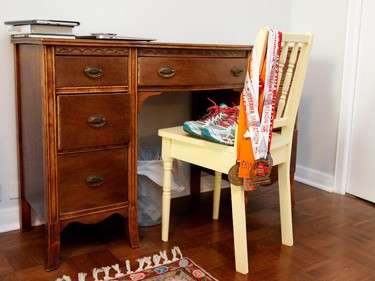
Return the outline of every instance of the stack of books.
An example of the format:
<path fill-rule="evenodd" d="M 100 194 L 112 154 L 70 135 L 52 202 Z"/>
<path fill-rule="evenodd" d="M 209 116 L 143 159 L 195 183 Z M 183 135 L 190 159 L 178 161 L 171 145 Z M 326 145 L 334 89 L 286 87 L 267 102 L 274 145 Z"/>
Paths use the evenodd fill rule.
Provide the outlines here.
<path fill-rule="evenodd" d="M 81 23 L 74 21 L 50 20 L 44 20 L 34 19 L 30 20 L 8 21 L 4 22 L 5 25 L 9 25 L 8 31 L 12 38 L 30 38 L 34 37 L 47 38 L 63 38 L 74 39 L 73 28 Z"/>

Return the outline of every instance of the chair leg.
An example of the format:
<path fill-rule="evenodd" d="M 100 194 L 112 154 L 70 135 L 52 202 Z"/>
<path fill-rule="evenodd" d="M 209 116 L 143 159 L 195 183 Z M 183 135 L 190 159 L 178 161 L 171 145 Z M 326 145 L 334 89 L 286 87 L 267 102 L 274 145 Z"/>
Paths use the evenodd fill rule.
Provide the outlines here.
<path fill-rule="evenodd" d="M 249 270 L 248 260 L 247 243 L 246 218 L 244 192 L 243 187 L 239 186 L 231 185 L 231 193 L 233 228 L 234 243 L 235 263 L 236 271 L 243 274 L 247 274 Z"/>
<path fill-rule="evenodd" d="M 291 197 L 291 203 L 293 209 L 295 206 L 295 197 L 294 193 L 295 194 L 294 173 L 290 174 L 290 181 Z"/>
<path fill-rule="evenodd" d="M 168 241 L 169 231 L 170 212 L 171 200 L 171 188 L 172 172 L 173 160 L 170 156 L 170 149 L 169 140 L 162 138 L 162 149 L 163 169 L 164 173 L 163 174 L 163 180 L 162 203 L 162 241 Z"/>
<path fill-rule="evenodd" d="M 168 241 L 169 229 L 170 212 L 171 198 L 171 185 L 172 169 L 172 165 L 173 161 L 172 160 L 168 161 L 163 160 L 164 171 L 163 182 L 162 203 L 162 241 Z"/>
<path fill-rule="evenodd" d="M 221 194 L 221 185 L 222 173 L 215 171 L 214 189 L 213 194 L 213 219 L 217 220 L 219 217 L 220 200 Z"/>
<path fill-rule="evenodd" d="M 293 234 L 292 215 L 291 198 L 290 185 L 289 162 L 278 165 L 279 189 L 280 212 L 281 228 L 281 232 L 282 244 L 290 246 L 294 245 L 293 244 Z"/>

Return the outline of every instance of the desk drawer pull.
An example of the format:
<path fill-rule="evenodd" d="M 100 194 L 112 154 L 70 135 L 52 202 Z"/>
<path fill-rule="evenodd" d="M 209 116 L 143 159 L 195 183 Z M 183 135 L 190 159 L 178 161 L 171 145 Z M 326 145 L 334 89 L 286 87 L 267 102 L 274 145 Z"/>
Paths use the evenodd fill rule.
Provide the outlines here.
<path fill-rule="evenodd" d="M 94 187 L 98 186 L 102 184 L 104 180 L 102 176 L 91 175 L 86 178 L 86 184 L 91 187 Z"/>
<path fill-rule="evenodd" d="M 94 116 L 90 116 L 87 121 L 90 126 L 96 128 L 105 126 L 106 120 L 104 116 L 96 115 L 92 115 Z"/>
<path fill-rule="evenodd" d="M 235 68 L 231 69 L 231 72 L 233 76 L 238 77 L 242 76 L 242 75 L 244 71 L 241 69 L 234 67 Z"/>
<path fill-rule="evenodd" d="M 158 73 L 161 77 L 165 78 L 169 78 L 173 76 L 174 76 L 175 72 L 175 69 L 171 67 L 160 67 L 158 71 Z"/>
<path fill-rule="evenodd" d="M 102 69 L 98 66 L 87 66 L 84 71 L 85 71 L 85 74 L 91 78 L 96 78 L 100 77 L 104 72 L 103 69 Z"/>

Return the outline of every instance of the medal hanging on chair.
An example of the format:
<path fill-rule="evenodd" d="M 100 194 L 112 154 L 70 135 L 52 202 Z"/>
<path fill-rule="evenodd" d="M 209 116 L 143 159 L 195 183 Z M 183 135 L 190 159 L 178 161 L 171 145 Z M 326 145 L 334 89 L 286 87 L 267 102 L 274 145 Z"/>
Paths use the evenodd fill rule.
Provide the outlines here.
<path fill-rule="evenodd" d="M 265 160 L 264 158 L 256 159 L 251 166 L 250 170 L 249 171 L 250 177 L 249 184 L 252 185 L 266 185 L 270 183 L 270 177 L 272 169 L 272 158 L 270 154 L 268 154 L 268 156 Z"/>
<path fill-rule="evenodd" d="M 264 67 L 265 67 L 264 83 L 264 87 L 260 87 L 261 83 L 260 66 L 255 49 L 250 67 L 252 74 L 247 77 L 242 95 L 243 103 L 245 108 L 247 125 L 247 130 L 243 137 L 250 140 L 254 159 L 249 168 L 249 178 L 245 178 L 244 185 L 246 190 L 258 185 L 265 185 L 270 183 L 270 176 L 272 168 L 272 158 L 270 154 L 270 150 L 271 142 L 277 90 L 278 66 L 278 62 L 281 45 L 281 38 L 282 34 L 275 30 L 270 29 L 268 36 L 267 49 Z"/>
<path fill-rule="evenodd" d="M 243 178 L 240 178 L 238 175 L 239 171 L 240 163 L 238 160 L 230 169 L 228 173 L 228 179 L 231 184 L 238 186 L 242 186 L 243 184 Z"/>

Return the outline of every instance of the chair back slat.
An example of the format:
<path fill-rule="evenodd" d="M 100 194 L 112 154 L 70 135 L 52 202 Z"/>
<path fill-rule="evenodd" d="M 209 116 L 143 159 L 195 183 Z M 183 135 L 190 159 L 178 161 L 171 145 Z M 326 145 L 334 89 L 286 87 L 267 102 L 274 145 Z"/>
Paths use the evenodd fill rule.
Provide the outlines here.
<path fill-rule="evenodd" d="M 289 132 L 294 130 L 294 125 L 298 110 L 300 99 L 302 92 L 306 74 L 307 70 L 308 63 L 311 51 L 313 37 L 312 32 L 305 35 L 295 34 L 291 35 L 285 34 L 286 39 L 287 43 L 290 40 L 295 40 L 290 60 L 291 60 L 294 65 L 294 72 L 291 78 L 291 83 L 289 87 L 289 92 L 287 98 L 287 103 L 284 109 L 283 116 L 287 116 L 290 120 L 290 125 L 288 129 L 288 135 L 289 133 L 291 138 L 293 134 Z"/>
<path fill-rule="evenodd" d="M 281 94 L 277 106 L 276 114 L 276 118 L 279 118 L 283 116 L 284 111 L 287 100 L 287 97 L 289 93 L 291 83 L 295 68 L 299 48 L 298 44 L 293 44 L 284 42 L 283 41 L 282 52 L 283 55 L 289 54 L 288 59 L 285 58 L 285 62 L 281 65 L 279 63 L 279 77 L 283 77 L 283 84 L 281 90 Z M 286 72 L 284 78 L 282 75 L 286 68 Z"/>
<path fill-rule="evenodd" d="M 277 89 L 279 89 L 280 85 L 280 83 L 282 80 L 284 68 L 287 58 L 288 52 L 288 48 L 282 48 L 279 61 L 279 71 L 278 69 L 280 79 L 278 79 Z"/>
<path fill-rule="evenodd" d="M 282 48 L 279 60 L 279 71 L 278 92 L 276 109 L 275 124 L 274 128 L 278 127 L 275 125 L 283 124 L 282 127 L 289 126 L 288 132 L 294 128 L 294 124 L 298 109 L 299 102 L 301 95 L 310 54 L 313 37 L 312 33 L 302 34 L 283 33 Z M 288 123 L 276 121 L 281 118 L 284 118 L 285 120 L 289 120 Z"/>

